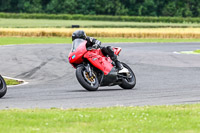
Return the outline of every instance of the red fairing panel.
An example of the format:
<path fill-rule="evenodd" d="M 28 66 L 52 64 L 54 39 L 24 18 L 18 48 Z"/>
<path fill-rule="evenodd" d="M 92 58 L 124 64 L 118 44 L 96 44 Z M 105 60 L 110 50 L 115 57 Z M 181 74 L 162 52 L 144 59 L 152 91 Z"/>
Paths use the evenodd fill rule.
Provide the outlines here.
<path fill-rule="evenodd" d="M 71 52 L 69 54 L 69 61 L 72 65 L 72 63 L 78 64 L 81 64 L 83 62 L 83 58 L 82 58 L 85 53 L 87 52 L 86 45 L 87 41 L 85 41 L 75 50 L 77 51 Z"/>
<path fill-rule="evenodd" d="M 111 70 L 113 68 L 112 61 L 109 57 L 105 57 L 102 53 L 100 49 L 96 49 L 98 50 L 92 50 L 87 52 L 84 56 L 85 59 L 86 57 L 89 61 L 91 63 L 97 68 L 104 72 L 104 75 L 107 75 Z"/>

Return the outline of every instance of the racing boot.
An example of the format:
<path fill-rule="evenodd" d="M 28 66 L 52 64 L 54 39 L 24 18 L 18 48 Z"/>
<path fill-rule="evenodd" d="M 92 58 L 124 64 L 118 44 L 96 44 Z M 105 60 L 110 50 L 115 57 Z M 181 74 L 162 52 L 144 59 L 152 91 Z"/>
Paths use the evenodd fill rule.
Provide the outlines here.
<path fill-rule="evenodd" d="M 111 60 L 115 63 L 115 65 L 118 70 L 122 70 L 123 68 L 123 66 L 119 60 L 118 62 L 117 55 L 113 54 L 111 55 L 110 56 Z"/>
<path fill-rule="evenodd" d="M 116 66 L 116 67 L 118 70 L 122 70 L 123 68 L 123 66 L 120 61 L 116 60 L 114 61 Z"/>
<path fill-rule="evenodd" d="M 118 73 L 129 73 L 129 70 L 127 68 L 123 67 L 123 66 L 120 61 L 117 60 L 115 61 L 116 67 L 119 71 Z"/>
<path fill-rule="evenodd" d="M 127 68 L 123 67 L 122 63 L 118 60 L 116 55 L 112 57 L 114 57 L 115 58 L 111 58 L 115 63 L 117 70 L 118 68 L 118 73 L 129 73 L 129 70 Z"/>
<path fill-rule="evenodd" d="M 124 67 L 123 66 L 119 60 L 118 62 L 117 55 L 115 55 L 113 49 L 112 50 L 111 46 L 107 46 L 107 48 L 106 48 L 108 52 L 107 53 L 110 57 L 113 62 L 114 60 L 117 69 L 119 70 L 119 73 L 128 73 L 129 72 L 128 69 L 127 69 Z"/>

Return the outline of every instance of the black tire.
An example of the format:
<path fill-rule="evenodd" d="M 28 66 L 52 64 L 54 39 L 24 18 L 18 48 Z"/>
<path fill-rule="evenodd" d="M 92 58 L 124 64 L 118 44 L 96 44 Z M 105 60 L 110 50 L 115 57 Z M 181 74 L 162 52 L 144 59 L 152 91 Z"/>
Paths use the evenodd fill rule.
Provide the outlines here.
<path fill-rule="evenodd" d="M 128 69 L 131 74 L 132 77 L 128 79 L 129 78 L 123 78 L 122 80 L 122 84 L 118 85 L 122 88 L 125 89 L 131 89 L 135 87 L 136 83 L 136 78 L 134 73 L 130 67 L 126 64 L 122 62 L 121 62 L 124 67 Z"/>
<path fill-rule="evenodd" d="M 7 91 L 7 87 L 5 81 L 1 75 L 0 76 L 0 98 L 1 98 L 5 95 Z"/>
<path fill-rule="evenodd" d="M 77 67 L 76 71 L 76 75 L 77 79 L 82 86 L 83 87 L 87 90 L 90 91 L 96 91 L 98 89 L 99 85 L 99 83 L 96 75 L 93 73 L 94 77 L 93 75 L 94 79 L 94 84 L 89 83 L 89 82 L 84 75 L 85 73 L 86 72 L 84 67 L 82 66 L 78 66 L 80 67 Z"/>

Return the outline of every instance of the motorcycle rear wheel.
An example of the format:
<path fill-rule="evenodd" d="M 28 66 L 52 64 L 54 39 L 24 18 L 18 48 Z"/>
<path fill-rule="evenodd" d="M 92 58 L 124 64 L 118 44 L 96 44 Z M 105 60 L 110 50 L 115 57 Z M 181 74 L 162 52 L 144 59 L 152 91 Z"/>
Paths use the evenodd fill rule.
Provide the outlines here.
<path fill-rule="evenodd" d="M 135 87 L 136 83 L 136 78 L 134 73 L 130 67 L 126 64 L 122 62 L 121 62 L 124 67 L 128 69 L 131 75 L 131 78 L 123 78 L 122 80 L 122 84 L 118 85 L 122 88 L 125 89 L 131 89 Z"/>
<path fill-rule="evenodd" d="M 94 74 L 96 73 L 92 73 L 92 77 L 89 77 L 89 73 L 87 71 L 86 73 L 85 67 L 81 66 L 77 67 L 76 71 L 76 75 L 77 79 L 82 86 L 83 87 L 87 90 L 90 91 L 96 91 L 98 89 L 99 85 L 99 83 L 96 75 Z"/>
<path fill-rule="evenodd" d="M 1 98 L 5 95 L 7 91 L 7 87 L 5 81 L 1 75 L 0 76 L 0 98 Z"/>

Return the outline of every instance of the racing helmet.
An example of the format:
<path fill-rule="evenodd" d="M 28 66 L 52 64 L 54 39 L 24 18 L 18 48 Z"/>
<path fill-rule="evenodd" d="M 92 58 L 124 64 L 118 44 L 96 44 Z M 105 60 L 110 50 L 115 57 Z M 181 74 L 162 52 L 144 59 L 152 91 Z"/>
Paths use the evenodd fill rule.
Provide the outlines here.
<path fill-rule="evenodd" d="M 84 31 L 82 30 L 76 30 L 78 31 L 73 32 L 72 37 L 72 41 L 73 41 L 78 38 L 79 39 L 86 39 L 86 35 Z"/>

